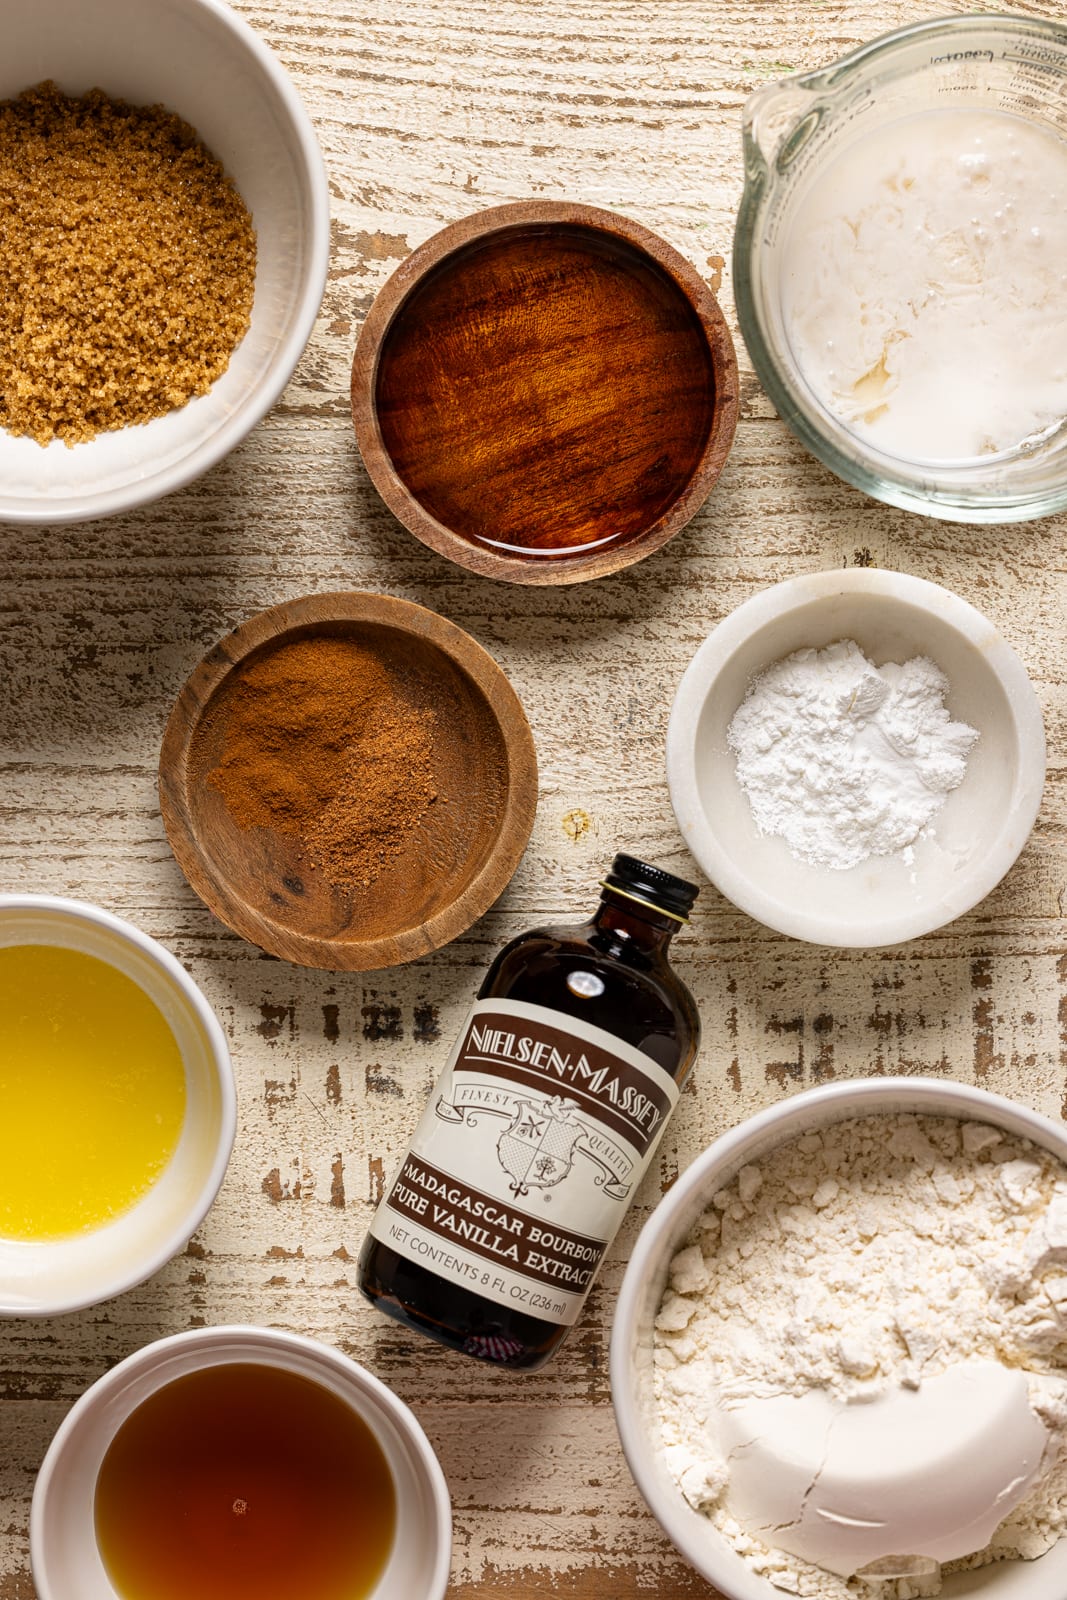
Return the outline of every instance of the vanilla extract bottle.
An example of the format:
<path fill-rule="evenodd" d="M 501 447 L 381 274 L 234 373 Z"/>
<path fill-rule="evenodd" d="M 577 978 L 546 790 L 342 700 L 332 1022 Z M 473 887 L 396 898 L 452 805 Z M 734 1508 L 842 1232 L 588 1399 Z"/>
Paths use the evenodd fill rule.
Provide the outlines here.
<path fill-rule="evenodd" d="M 359 1261 L 359 1288 L 380 1310 L 458 1351 L 506 1367 L 531 1370 L 545 1364 L 578 1319 L 585 1297 L 656 1147 L 698 1050 L 700 1026 L 695 1000 L 667 963 L 670 939 L 686 921 L 697 887 L 629 855 L 618 855 L 602 886 L 601 904 L 582 926 L 527 932 L 504 947 L 491 966 L 396 1176 L 375 1215 Z"/>

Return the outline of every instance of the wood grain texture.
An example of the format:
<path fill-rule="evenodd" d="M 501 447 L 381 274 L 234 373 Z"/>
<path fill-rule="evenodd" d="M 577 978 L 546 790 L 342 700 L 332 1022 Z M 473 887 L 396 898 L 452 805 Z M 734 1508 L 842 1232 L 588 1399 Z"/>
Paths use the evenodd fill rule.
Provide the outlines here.
<path fill-rule="evenodd" d="M 747 93 L 771 76 L 824 64 L 889 27 L 968 7 L 962 0 L 826 0 L 771 7 L 762 0 L 412 0 L 402 8 L 373 0 L 238 0 L 238 9 L 286 64 L 315 121 L 330 169 L 334 249 L 325 300 L 309 347 L 278 407 L 237 451 L 198 483 L 133 516 L 59 530 L 0 529 L 0 871 L 5 888 L 81 895 L 131 919 L 174 951 L 202 986 L 227 1031 L 239 1080 L 239 1140 L 221 1195 L 189 1251 L 121 1300 L 60 1320 L 0 1327 L 0 1600 L 31 1600 L 27 1529 L 33 1474 L 66 1408 L 108 1365 L 160 1334 L 203 1323 L 248 1319 L 313 1333 L 364 1361 L 412 1404 L 442 1456 L 455 1507 L 454 1594 L 464 1600 L 547 1594 L 582 1600 L 711 1595 L 671 1550 L 634 1490 L 615 1441 L 606 1369 L 612 1307 L 629 1249 L 658 1195 L 710 1139 L 759 1107 L 829 1077 L 896 1072 L 948 1075 L 1012 1095 L 1056 1117 L 1067 1113 L 1067 696 L 1063 638 L 1066 518 L 999 530 L 935 523 L 873 504 L 809 458 L 774 415 L 739 345 L 741 416 L 734 448 L 711 498 L 671 544 L 631 570 L 583 586 L 518 589 L 468 575 L 411 537 L 386 510 L 361 467 L 352 432 L 347 388 L 355 340 L 375 292 L 410 251 L 445 224 L 490 204 L 534 196 L 617 208 L 662 235 L 708 279 L 735 332 L 729 266 L 731 228 L 742 184 L 739 115 Z M 448 1356 L 377 1317 L 355 1292 L 352 1267 L 374 1203 L 406 1142 L 484 968 L 503 940 L 533 924 L 584 916 L 602 868 L 617 847 L 694 876 L 670 812 L 662 757 L 669 703 L 685 665 L 715 622 L 762 587 L 794 574 L 856 562 L 896 568 L 946 584 L 983 610 L 1022 656 L 1041 699 L 1051 756 L 1045 799 L 1034 835 L 1013 871 L 983 904 L 943 932 L 893 950 L 840 953 L 800 945 L 753 924 L 705 885 L 676 957 L 706 1019 L 703 1055 L 574 1338 L 545 1372 L 520 1379 Z M 329 975 L 271 960 L 217 923 L 188 886 L 166 843 L 155 792 L 160 738 L 175 696 L 201 656 L 230 628 L 283 599 L 356 587 L 428 604 L 471 633 L 506 670 L 530 715 L 540 760 L 540 804 L 530 847 L 502 899 L 453 945 L 391 972 Z M 1067 18 L 1067 0 L 1024 1 L 1014 10 Z"/>
<path fill-rule="evenodd" d="M 717 481 L 734 436 L 738 409 L 737 365 L 730 334 L 714 296 L 685 257 L 633 220 L 590 206 L 538 201 L 489 208 L 451 225 L 413 252 L 382 288 L 361 330 L 353 363 L 352 406 L 356 437 L 370 477 L 395 515 L 430 547 L 482 576 L 523 584 L 566 584 L 608 575 L 656 552 L 690 519 Z"/>
<path fill-rule="evenodd" d="M 217 643 L 185 682 L 166 726 L 160 761 L 160 803 L 169 842 L 190 883 L 221 920 L 267 953 L 303 965 L 346 971 L 381 970 L 425 955 L 463 933 L 499 897 L 529 842 L 537 801 L 537 762 L 531 731 L 518 698 L 493 659 L 465 632 L 434 612 L 393 597 L 350 592 L 303 597 L 257 614 Z M 366 881 L 338 880 L 298 831 L 251 825 L 234 813 L 216 778 L 232 742 L 230 732 L 243 684 L 266 662 L 280 662 L 308 644 L 354 650 L 397 701 L 391 728 L 419 718 L 433 720 L 428 764 L 432 802 Z M 273 725 L 265 741 L 259 719 L 243 737 L 274 770 L 312 760 L 328 733 L 300 743 L 299 724 L 282 761 Z M 333 655 L 313 680 L 329 717 L 351 719 L 358 735 L 362 713 L 344 681 L 329 682 L 349 657 Z M 286 703 L 297 691 L 286 682 L 276 693 L 283 722 L 297 710 Z M 355 817 L 366 804 L 361 787 L 351 804 Z M 365 827 L 382 821 L 368 811 Z"/>

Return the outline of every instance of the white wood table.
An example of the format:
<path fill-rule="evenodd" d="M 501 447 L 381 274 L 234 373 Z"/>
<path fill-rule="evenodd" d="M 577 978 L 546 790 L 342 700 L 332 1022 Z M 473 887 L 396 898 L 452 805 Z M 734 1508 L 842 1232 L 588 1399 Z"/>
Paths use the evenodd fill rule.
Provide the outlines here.
<path fill-rule="evenodd" d="M 421 546 L 388 515 L 368 482 L 353 442 L 346 389 L 354 340 L 373 295 L 405 254 L 445 223 L 486 205 L 527 197 L 579 200 L 617 208 L 659 232 L 706 274 L 733 319 L 728 255 L 741 182 L 740 107 L 762 80 L 829 62 L 860 41 L 938 10 L 914 0 L 463 0 L 240 0 L 240 10 L 288 67 L 315 121 L 330 170 L 334 243 L 326 297 L 310 345 L 284 398 L 244 445 L 199 483 L 134 516 L 55 530 L 0 529 L 0 845 L 3 888 L 82 896 L 129 918 L 179 955 L 214 1005 L 230 1039 L 240 1095 L 238 1146 L 218 1202 L 189 1248 L 140 1289 L 81 1315 L 0 1326 L 0 1600 L 29 1600 L 28 1517 L 35 1470 L 65 1410 L 106 1367 L 158 1336 L 213 1322 L 258 1321 L 313 1334 L 367 1364 L 413 1406 L 440 1454 L 455 1503 L 455 1600 L 548 1594 L 606 1600 L 711 1594 L 666 1543 L 633 1487 L 615 1438 L 606 1368 L 612 1308 L 629 1248 L 659 1193 L 713 1136 L 768 1102 L 830 1077 L 904 1071 L 975 1081 L 1060 1117 L 1067 1102 L 1067 806 L 1064 791 L 1064 517 L 998 530 L 941 524 L 884 509 L 839 483 L 795 443 L 760 390 L 739 342 L 744 415 L 724 477 L 697 519 L 660 554 L 616 577 L 569 589 L 524 589 L 470 577 Z M 454 1357 L 379 1317 L 357 1296 L 353 1265 L 384 1176 L 393 1170 L 484 968 L 503 940 L 535 923 L 582 919 L 613 851 L 625 847 L 684 874 L 694 871 L 672 819 L 663 769 L 668 705 L 683 668 L 715 622 L 762 587 L 794 574 L 859 561 L 943 582 L 987 613 L 1022 656 L 1043 702 L 1051 764 L 1041 819 L 1017 866 L 983 905 L 941 933 L 893 951 L 829 952 L 772 935 L 704 887 L 691 929 L 677 941 L 679 966 L 700 999 L 706 1043 L 691 1085 L 572 1342 L 544 1373 L 523 1378 Z M 344 587 L 389 592 L 433 607 L 471 632 L 505 668 L 529 712 L 542 764 L 539 816 L 526 857 L 504 897 L 463 939 L 409 967 L 361 976 L 304 971 L 267 958 L 216 922 L 186 885 L 162 834 L 154 776 L 162 729 L 174 696 L 200 655 L 226 630 L 281 599 Z M 1067 18 L 1067 0 L 1013 8 Z"/>

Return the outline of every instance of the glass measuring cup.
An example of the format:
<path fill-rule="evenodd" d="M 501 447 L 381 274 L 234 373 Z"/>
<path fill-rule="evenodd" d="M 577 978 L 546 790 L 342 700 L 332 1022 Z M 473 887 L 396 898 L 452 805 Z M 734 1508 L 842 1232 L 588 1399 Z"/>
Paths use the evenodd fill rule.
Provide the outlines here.
<path fill-rule="evenodd" d="M 766 85 L 748 99 L 743 116 L 745 184 L 734 240 L 734 287 L 741 329 L 756 372 L 783 419 L 808 449 L 843 479 L 886 503 L 948 520 L 995 524 L 1045 515 L 1067 506 L 1067 421 L 1015 449 L 961 461 L 917 462 L 891 455 L 851 431 L 816 398 L 793 354 L 781 303 L 785 246 L 792 220 L 816 174 L 865 132 L 934 106 L 1005 111 L 1044 126 L 1067 139 L 1067 25 L 1021 16 L 975 15 L 924 22 L 881 37 L 824 69 Z"/>

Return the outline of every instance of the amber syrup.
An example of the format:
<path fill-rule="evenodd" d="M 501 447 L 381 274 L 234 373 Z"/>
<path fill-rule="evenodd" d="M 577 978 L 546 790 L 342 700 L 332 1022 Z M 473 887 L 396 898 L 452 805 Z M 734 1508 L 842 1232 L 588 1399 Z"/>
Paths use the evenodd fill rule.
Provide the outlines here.
<path fill-rule="evenodd" d="M 97 1545 L 109 1577 L 122 1600 L 259 1600 L 268 1595 L 288 1595 L 304 1600 L 361 1600 L 372 1592 L 387 1562 L 396 1529 L 395 1486 L 384 1454 L 369 1426 L 333 1391 L 302 1375 L 269 1365 L 234 1363 L 209 1367 L 175 1379 L 145 1400 L 119 1428 L 101 1464 L 94 1496 Z"/>

